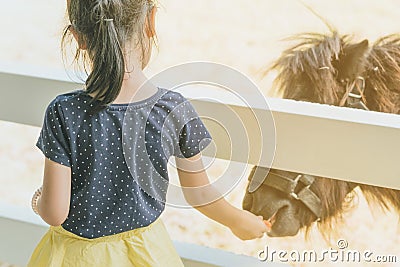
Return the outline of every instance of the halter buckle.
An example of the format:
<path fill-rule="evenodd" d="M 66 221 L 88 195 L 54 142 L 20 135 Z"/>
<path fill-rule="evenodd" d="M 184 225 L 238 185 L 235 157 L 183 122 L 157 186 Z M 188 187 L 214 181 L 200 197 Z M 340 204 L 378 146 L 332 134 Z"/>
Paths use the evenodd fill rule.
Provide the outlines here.
<path fill-rule="evenodd" d="M 302 176 L 300 173 L 293 181 L 292 188 L 291 187 L 291 192 L 289 192 L 289 195 L 294 198 L 294 199 L 299 200 L 299 196 L 294 191 L 298 184 L 298 183 L 300 180 Z"/>
<path fill-rule="evenodd" d="M 363 100 L 363 96 L 366 84 L 365 82 L 365 78 L 361 76 L 358 76 L 354 81 L 351 89 L 347 96 L 347 98 L 346 103 L 348 107 L 353 108 L 367 110 L 369 110 L 366 106 Z M 361 85 L 359 87 L 358 81 L 361 81 Z"/>

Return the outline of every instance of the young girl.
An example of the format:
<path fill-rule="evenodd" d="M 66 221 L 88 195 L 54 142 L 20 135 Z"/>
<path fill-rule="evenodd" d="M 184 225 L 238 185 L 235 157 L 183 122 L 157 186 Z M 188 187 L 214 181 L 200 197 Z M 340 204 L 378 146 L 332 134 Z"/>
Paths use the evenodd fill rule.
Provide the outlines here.
<path fill-rule="evenodd" d="M 45 155 L 43 186 L 33 196 L 32 207 L 51 227 L 35 249 L 27 266 L 97 266 L 172 266 L 183 266 L 159 217 L 164 209 L 166 192 L 168 185 L 167 162 L 172 155 L 176 158 L 180 182 L 188 203 L 210 218 L 228 227 L 238 237 L 244 240 L 260 237 L 268 230 L 260 217 L 234 207 L 221 198 L 215 201 L 218 192 L 210 184 L 201 160 L 201 151 L 210 141 L 210 135 L 189 102 L 180 94 L 153 86 L 147 80 L 142 70 L 148 63 L 151 53 L 151 41 L 155 34 L 155 22 L 156 8 L 151 0 L 70 0 L 66 3 L 71 24 L 64 33 L 63 42 L 68 34 L 72 34 L 79 46 L 75 60 L 83 56 L 90 72 L 84 89 L 61 95 L 55 98 L 47 109 L 42 130 L 37 145 Z"/>

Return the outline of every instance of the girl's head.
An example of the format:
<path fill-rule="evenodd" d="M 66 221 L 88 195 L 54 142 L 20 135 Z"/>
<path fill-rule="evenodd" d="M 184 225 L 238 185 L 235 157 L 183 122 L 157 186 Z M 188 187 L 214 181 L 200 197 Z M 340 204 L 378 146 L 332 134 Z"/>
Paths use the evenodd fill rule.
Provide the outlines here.
<path fill-rule="evenodd" d="M 134 71 L 127 60 L 127 55 L 134 53 L 138 54 L 138 59 L 143 69 L 147 64 L 151 54 L 151 46 L 152 38 L 155 34 L 155 16 L 156 8 L 153 0 L 67 0 L 67 9 L 69 18 L 71 25 L 65 29 L 62 41 L 64 47 L 66 38 L 71 32 L 79 46 L 76 51 L 75 60 L 83 59 L 85 70 L 89 67 L 90 72 L 86 82 L 87 93 L 93 94 L 94 98 L 93 102 L 95 105 L 94 109 L 98 110 L 113 102 L 120 92 L 125 73 Z"/>

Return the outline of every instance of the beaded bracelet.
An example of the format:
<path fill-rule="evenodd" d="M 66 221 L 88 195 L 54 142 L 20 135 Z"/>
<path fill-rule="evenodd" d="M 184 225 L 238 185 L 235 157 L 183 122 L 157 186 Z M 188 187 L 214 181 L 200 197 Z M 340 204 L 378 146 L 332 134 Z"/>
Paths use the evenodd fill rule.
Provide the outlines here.
<path fill-rule="evenodd" d="M 31 203 L 32 210 L 37 214 L 39 214 L 37 209 L 37 205 L 38 201 L 42 194 L 42 187 L 40 187 L 40 188 L 36 190 L 32 198 Z"/>

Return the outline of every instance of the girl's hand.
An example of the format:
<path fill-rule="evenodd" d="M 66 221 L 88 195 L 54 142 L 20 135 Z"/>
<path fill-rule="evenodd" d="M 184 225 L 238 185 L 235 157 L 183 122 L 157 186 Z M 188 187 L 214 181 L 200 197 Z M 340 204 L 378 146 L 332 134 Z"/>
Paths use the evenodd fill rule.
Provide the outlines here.
<path fill-rule="evenodd" d="M 248 240 L 263 237 L 264 233 L 270 230 L 270 229 L 264 221 L 262 216 L 257 216 L 247 211 L 239 210 L 239 215 L 237 219 L 233 224 L 233 225 L 229 227 L 233 234 L 242 240 Z"/>

